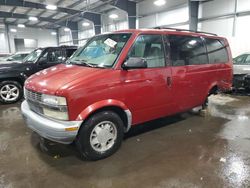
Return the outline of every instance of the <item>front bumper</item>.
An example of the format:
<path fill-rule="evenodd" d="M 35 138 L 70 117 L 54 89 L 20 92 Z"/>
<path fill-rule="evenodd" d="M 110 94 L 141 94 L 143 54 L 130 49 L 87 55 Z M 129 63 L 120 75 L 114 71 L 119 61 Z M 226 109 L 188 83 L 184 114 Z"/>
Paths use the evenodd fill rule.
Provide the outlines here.
<path fill-rule="evenodd" d="M 79 129 L 82 123 L 82 121 L 65 121 L 53 120 L 42 116 L 30 110 L 29 106 L 27 102 L 28 101 L 24 101 L 21 106 L 21 110 L 24 118 L 28 127 L 41 136 L 49 140 L 54 141 L 59 143 L 68 144 L 72 143 L 75 139 L 77 135 Z M 74 130 L 75 131 L 68 131 L 64 130 L 67 128 L 74 128 Z M 76 127 L 77 130 L 75 130 Z"/>

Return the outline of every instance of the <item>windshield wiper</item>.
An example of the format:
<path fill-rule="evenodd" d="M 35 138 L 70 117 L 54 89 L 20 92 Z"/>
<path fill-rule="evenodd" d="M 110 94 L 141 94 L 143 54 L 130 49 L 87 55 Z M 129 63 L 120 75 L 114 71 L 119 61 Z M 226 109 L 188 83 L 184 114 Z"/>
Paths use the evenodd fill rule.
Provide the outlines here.
<path fill-rule="evenodd" d="M 79 65 L 91 67 L 97 67 L 97 66 L 89 63 L 88 64 L 86 60 L 76 60 L 74 61 L 73 61 L 68 62 L 74 64 Z"/>

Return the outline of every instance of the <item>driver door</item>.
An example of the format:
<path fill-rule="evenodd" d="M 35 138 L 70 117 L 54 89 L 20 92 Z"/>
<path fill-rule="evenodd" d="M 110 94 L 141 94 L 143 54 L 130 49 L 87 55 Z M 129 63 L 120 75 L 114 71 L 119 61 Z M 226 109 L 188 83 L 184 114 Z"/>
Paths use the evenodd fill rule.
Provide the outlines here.
<path fill-rule="evenodd" d="M 136 68 L 122 71 L 122 77 L 124 88 L 126 88 L 125 95 L 126 104 L 127 104 L 133 115 L 133 122 L 138 123 L 147 121 L 165 116 L 171 114 L 173 109 L 173 102 L 172 98 L 173 96 L 170 79 L 171 79 L 171 67 L 166 66 L 165 52 L 162 35 L 152 35 L 147 34 L 138 36 L 127 58 L 143 58 L 147 64 L 147 68 L 140 69 Z"/>
<path fill-rule="evenodd" d="M 43 56 L 39 59 L 38 64 L 39 71 L 40 70 L 42 70 L 61 63 L 64 61 L 64 57 L 61 49 L 51 49 L 49 50 L 43 54 Z"/>

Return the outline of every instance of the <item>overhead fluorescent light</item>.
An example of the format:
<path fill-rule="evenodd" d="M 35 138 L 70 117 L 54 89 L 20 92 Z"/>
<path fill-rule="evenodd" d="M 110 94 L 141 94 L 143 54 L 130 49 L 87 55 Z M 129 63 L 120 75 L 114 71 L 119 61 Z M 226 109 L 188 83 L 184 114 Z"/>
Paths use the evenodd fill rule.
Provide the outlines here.
<path fill-rule="evenodd" d="M 154 4 L 157 6 L 162 6 L 166 4 L 166 1 L 164 0 L 158 0 L 154 1 Z"/>
<path fill-rule="evenodd" d="M 55 5 L 48 5 L 47 4 L 46 9 L 51 10 L 56 10 L 57 8 L 57 6 Z"/>
<path fill-rule="evenodd" d="M 30 18 L 29 16 L 29 20 L 32 21 L 38 21 L 38 18 L 36 17 L 31 16 Z"/>
<path fill-rule="evenodd" d="M 69 32 L 70 30 L 70 28 L 65 27 L 64 30 L 65 32 Z"/>
<path fill-rule="evenodd" d="M 118 17 L 118 15 L 116 14 L 111 14 L 110 13 L 109 18 L 113 19 L 117 19 Z"/>
<path fill-rule="evenodd" d="M 25 28 L 26 26 L 23 24 L 18 24 L 17 27 L 21 28 Z"/>
<path fill-rule="evenodd" d="M 85 27 L 91 26 L 90 25 L 90 23 L 88 22 L 83 22 L 82 26 L 83 25 Z"/>
<path fill-rule="evenodd" d="M 51 32 L 51 35 L 55 35 L 53 36 L 57 35 L 57 32 Z"/>
<path fill-rule="evenodd" d="M 10 32 L 12 32 L 16 33 L 17 31 L 17 29 L 12 28 L 11 27 Z"/>

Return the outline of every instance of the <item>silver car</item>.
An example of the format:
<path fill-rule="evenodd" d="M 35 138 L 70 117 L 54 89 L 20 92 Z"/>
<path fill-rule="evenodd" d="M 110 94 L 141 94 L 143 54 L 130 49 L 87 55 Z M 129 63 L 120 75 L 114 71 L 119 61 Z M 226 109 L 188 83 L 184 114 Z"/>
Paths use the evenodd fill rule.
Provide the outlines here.
<path fill-rule="evenodd" d="M 241 55 L 240 55 L 235 58 L 234 59 L 233 64 L 234 78 L 234 82 L 233 84 L 235 89 L 243 89 L 250 90 L 250 53 L 245 53 Z"/>

